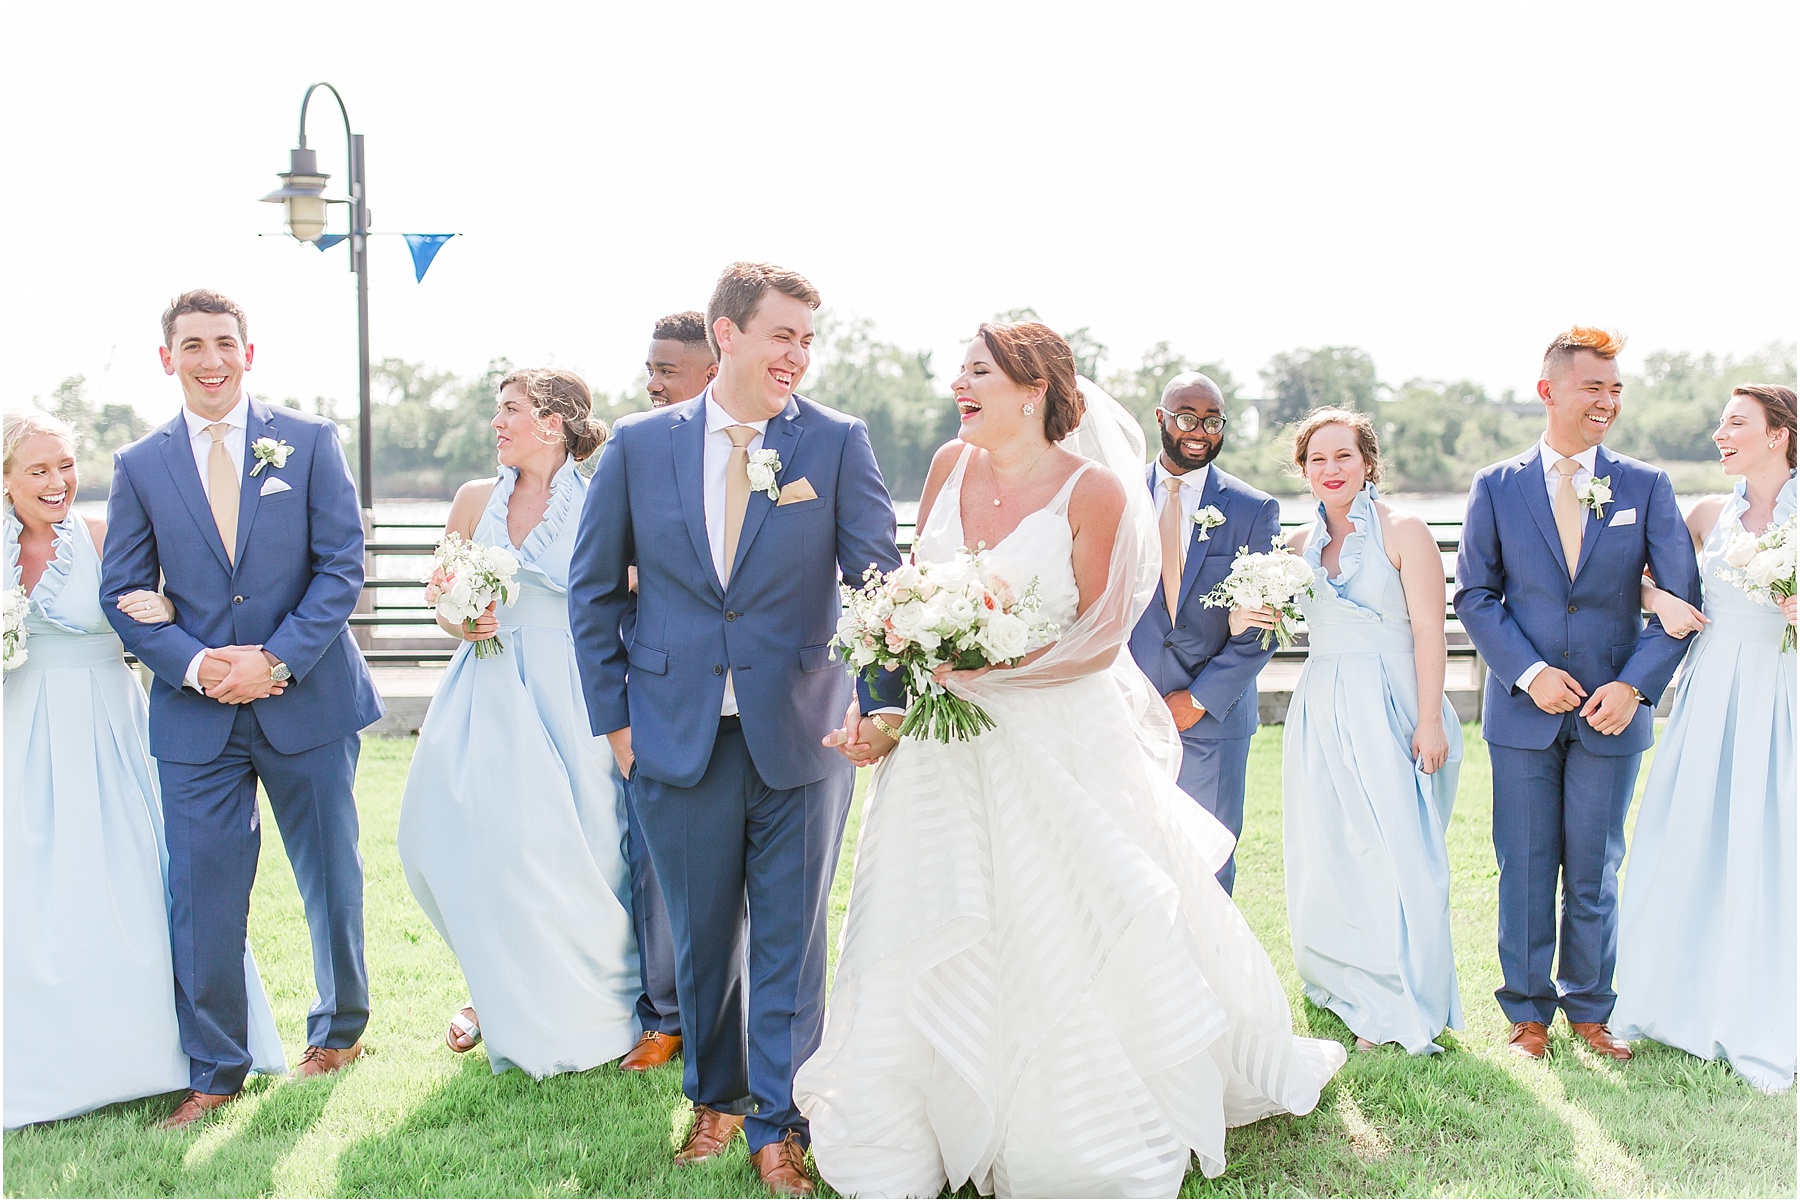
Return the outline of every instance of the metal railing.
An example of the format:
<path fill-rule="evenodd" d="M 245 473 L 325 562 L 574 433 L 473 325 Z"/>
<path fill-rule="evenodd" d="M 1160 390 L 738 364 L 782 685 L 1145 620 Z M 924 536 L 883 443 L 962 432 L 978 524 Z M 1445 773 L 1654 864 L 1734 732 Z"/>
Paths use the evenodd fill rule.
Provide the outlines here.
<path fill-rule="evenodd" d="M 362 602 L 350 621 L 353 632 L 366 657 L 372 664 L 421 666 L 448 663 L 459 643 L 438 628 L 432 611 L 423 600 L 422 571 L 383 573 L 383 563 L 401 559 L 426 559 L 434 553 L 441 524 L 430 522 L 379 522 L 366 545 L 368 571 Z M 1478 654 L 1448 604 L 1454 575 L 1446 566 L 1446 633 L 1452 660 L 1473 660 L 1477 688 L 1484 672 Z M 1461 522 L 1431 522 L 1441 555 L 1454 555 L 1458 548 Z M 1298 661 L 1306 659 L 1306 636 L 1303 629 L 1295 646 L 1275 651 L 1277 661 Z M 899 528 L 901 552 L 909 552 L 914 530 L 910 525 Z M 1287 523 L 1284 532 L 1299 528 L 1302 523 Z"/>

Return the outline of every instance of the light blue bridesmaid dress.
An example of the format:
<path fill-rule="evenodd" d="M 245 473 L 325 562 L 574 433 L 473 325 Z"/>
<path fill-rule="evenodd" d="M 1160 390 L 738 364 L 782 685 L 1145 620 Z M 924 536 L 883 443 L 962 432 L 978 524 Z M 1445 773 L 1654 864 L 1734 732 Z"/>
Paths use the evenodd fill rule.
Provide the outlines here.
<path fill-rule="evenodd" d="M 536 1078 L 594 1067 L 624 1055 L 639 1037 L 635 1006 L 641 986 L 630 908 L 630 878 L 624 851 L 625 815 L 611 779 L 609 745 L 591 734 L 573 651 L 566 597 L 569 562 L 587 484 L 570 458 L 555 475 L 545 517 L 516 550 L 521 590 L 515 604 L 496 609 L 502 653 L 479 659 L 465 641 L 438 687 L 423 725 L 405 790 L 399 829 L 399 851 L 414 896 L 460 962 L 495 1073 L 516 1066 Z M 473 534 L 478 544 L 510 546 L 506 510 L 518 473 L 504 466 Z"/>
<path fill-rule="evenodd" d="M 100 608 L 100 559 L 84 519 L 74 514 L 56 526 L 55 555 L 30 594 L 25 664 L 6 675 L 4 685 L 4 968 L 4 1126 L 8 1128 L 81 1114 L 108 1104 L 187 1088 L 190 1066 L 181 1046 L 175 1011 L 160 791 L 148 747 L 146 698 Z M 253 1071 L 284 1072 L 285 1062 L 269 1004 L 246 947 Z M 6 587 L 21 584 L 17 519 L 9 508 L 5 514 Z"/>
<path fill-rule="evenodd" d="M 1795 1084 L 1796 1062 L 1796 654 L 1779 651 L 1786 618 L 1718 577 L 1726 544 L 1749 502 L 1741 482 L 1701 548 L 1705 610 L 1712 623 L 1694 637 L 1648 779 L 1625 867 L 1612 1027 L 1623 1039 L 1649 1038 L 1707 1059 L 1726 1059 L 1743 1078 L 1765 1091 L 1785 1090 Z M 1791 477 L 1779 496 L 1773 520 L 1782 523 L 1795 514 L 1795 482 Z"/>
<path fill-rule="evenodd" d="M 1448 699 L 1438 696 L 1450 749 L 1449 759 L 1435 775 L 1417 769 L 1410 746 L 1420 711 L 1413 638 L 1401 577 L 1387 556 L 1371 484 L 1352 503 L 1349 516 L 1354 528 L 1339 552 L 1339 577 L 1330 578 L 1320 562 L 1329 538 L 1322 507 L 1304 554 L 1315 574 L 1315 597 L 1302 603 L 1309 634 L 1309 655 L 1288 711 L 1283 742 L 1284 855 L 1293 950 L 1308 998 L 1341 1017 L 1356 1035 L 1375 1043 L 1396 1042 L 1414 1054 L 1438 1052 L 1438 1033 L 1463 1026 L 1449 923 L 1449 874 L 1445 834 L 1455 797 L 1462 749 L 1460 728 Z"/>

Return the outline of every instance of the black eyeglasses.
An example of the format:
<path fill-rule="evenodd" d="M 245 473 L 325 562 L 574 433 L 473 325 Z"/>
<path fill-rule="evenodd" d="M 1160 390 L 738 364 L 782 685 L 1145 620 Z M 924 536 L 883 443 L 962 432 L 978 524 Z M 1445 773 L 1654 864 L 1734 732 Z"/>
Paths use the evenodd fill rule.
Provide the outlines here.
<path fill-rule="evenodd" d="M 1180 431 L 1192 433 L 1195 429 L 1203 429 L 1206 434 L 1215 436 L 1223 432 L 1227 425 L 1227 418 L 1216 415 L 1202 417 L 1191 412 L 1182 411 L 1168 415 L 1169 419 Z"/>

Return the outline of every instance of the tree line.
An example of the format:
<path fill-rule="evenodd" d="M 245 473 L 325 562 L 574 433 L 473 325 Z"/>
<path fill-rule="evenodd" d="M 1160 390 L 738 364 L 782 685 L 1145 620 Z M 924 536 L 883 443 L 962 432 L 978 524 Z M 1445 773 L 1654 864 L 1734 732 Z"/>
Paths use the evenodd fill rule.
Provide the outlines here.
<path fill-rule="evenodd" d="M 1222 462 L 1230 472 L 1274 493 L 1299 493 L 1302 483 L 1286 470 L 1286 429 L 1315 406 L 1336 405 L 1373 413 L 1381 432 L 1388 491 L 1459 492 L 1478 468 L 1529 446 L 1542 429 L 1542 406 L 1535 396 L 1492 395 L 1473 381 L 1408 380 L 1398 384 L 1383 383 L 1368 352 L 1349 346 L 1299 348 L 1272 356 L 1260 371 L 1260 395 L 1252 397 L 1230 371 L 1157 342 L 1135 364 L 1106 371 L 1107 349 L 1085 328 L 1066 333 L 1082 372 L 1099 382 L 1142 422 L 1150 448 L 1160 445 L 1153 414 L 1165 383 L 1183 371 L 1202 371 L 1220 385 L 1231 421 Z M 879 338 L 871 321 L 823 314 L 815 342 L 815 361 L 801 389 L 804 395 L 864 419 L 888 486 L 898 500 L 918 497 L 934 450 L 957 433 L 958 417 L 929 352 L 906 349 Z M 494 470 L 491 418 L 498 382 L 514 365 L 500 358 L 472 377 L 391 358 L 373 366 L 373 443 L 378 495 L 384 498 L 448 499 L 460 483 Z M 1796 383 L 1796 348 L 1792 342 L 1772 344 L 1746 357 L 1655 351 L 1626 382 L 1626 414 L 1608 446 L 1669 468 L 1679 492 L 1706 491 L 1723 487 L 1710 436 L 1730 388 L 1743 382 Z M 84 499 L 105 495 L 114 449 L 151 431 L 152 423 L 129 405 L 95 403 L 77 375 L 37 403 L 74 425 Z M 318 397 L 307 405 L 291 397 L 283 403 L 337 418 L 351 463 L 357 461 L 355 410 Z M 650 406 L 641 387 L 596 394 L 596 410 L 610 420 Z M 1022 310 L 1000 315 L 1003 320 L 1034 316 Z"/>

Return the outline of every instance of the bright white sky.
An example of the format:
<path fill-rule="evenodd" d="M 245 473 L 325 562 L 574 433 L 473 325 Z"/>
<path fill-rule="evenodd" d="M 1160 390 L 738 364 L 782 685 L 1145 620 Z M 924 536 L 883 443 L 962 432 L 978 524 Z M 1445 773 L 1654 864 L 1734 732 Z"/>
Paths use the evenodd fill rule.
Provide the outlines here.
<path fill-rule="evenodd" d="M 372 270 L 372 350 L 468 374 L 495 356 L 580 369 L 601 390 L 634 384 L 655 317 L 704 303 L 725 261 L 768 258 L 806 272 L 835 312 L 870 317 L 886 340 L 932 350 L 945 383 L 974 324 L 999 310 L 1031 305 L 1059 329 L 1090 325 L 1122 366 L 1157 340 L 1226 365 L 1247 384 L 1273 351 L 1332 343 L 1366 347 L 1389 382 L 1422 375 L 1530 390 L 1547 337 L 1574 320 L 1614 325 L 1632 336 L 1627 366 L 1658 347 L 1741 353 L 1796 334 L 1796 7 L 1790 4 L 1054 4 L 828 4 L 230 3 L 8 4 L 0 21 L 0 161 L 6 162 L 3 401 L 19 403 L 80 372 L 100 397 L 164 415 L 179 402 L 157 363 L 159 310 L 181 288 L 218 287 L 250 312 L 257 393 L 356 402 L 354 295 L 343 246 L 325 255 L 280 237 L 280 208 L 256 203 L 285 168 L 304 86 L 328 79 L 344 93 L 367 153 L 376 229 L 456 233 L 421 286 L 398 237 L 377 239 Z M 342 122 L 322 92 L 308 126 L 336 194 L 344 182 Z"/>

